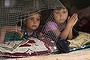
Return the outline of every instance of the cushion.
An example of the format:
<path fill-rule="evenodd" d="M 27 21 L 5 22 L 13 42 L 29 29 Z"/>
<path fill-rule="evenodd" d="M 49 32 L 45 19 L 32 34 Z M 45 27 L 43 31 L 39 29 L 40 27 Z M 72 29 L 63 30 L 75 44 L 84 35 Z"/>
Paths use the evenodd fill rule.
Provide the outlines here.
<path fill-rule="evenodd" d="M 70 42 L 70 46 L 69 44 L 70 47 L 75 49 L 75 48 L 79 49 L 80 48 L 84 48 L 86 44 L 89 44 L 90 44 L 90 34 L 88 33 L 83 32 L 79 32 L 79 36 L 76 38 L 71 40 L 67 40 Z M 88 46 L 89 46 L 90 45 L 88 45 Z"/>

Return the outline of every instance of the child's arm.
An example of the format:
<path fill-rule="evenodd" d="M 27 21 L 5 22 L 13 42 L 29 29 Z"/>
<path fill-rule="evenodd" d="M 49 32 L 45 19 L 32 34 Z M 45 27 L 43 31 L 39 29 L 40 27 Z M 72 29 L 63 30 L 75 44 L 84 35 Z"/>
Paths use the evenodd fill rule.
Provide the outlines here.
<path fill-rule="evenodd" d="M 71 23 L 73 23 L 69 32 L 68 39 L 72 39 L 74 37 L 73 34 L 73 27 L 76 23 L 78 19 L 78 15 L 77 14 L 73 14 L 72 18 L 71 16 L 71 21 L 73 19 L 74 22 Z"/>
<path fill-rule="evenodd" d="M 65 27 L 65 28 L 62 32 L 58 29 L 57 28 L 53 30 L 53 33 L 57 36 L 63 38 L 61 39 L 66 39 L 67 38 L 70 31 L 72 25 L 71 24 L 67 24 Z"/>
<path fill-rule="evenodd" d="M 71 25 L 69 24 L 67 24 L 65 28 L 59 35 L 62 39 L 66 39 L 67 38 L 69 34 L 71 29 Z"/>
<path fill-rule="evenodd" d="M 73 38 L 73 34 L 72 29 L 73 27 L 76 23 L 78 18 L 77 17 L 78 15 L 77 14 L 73 14 L 71 18 L 69 16 L 67 23 L 67 24 L 64 30 L 60 33 L 60 37 L 62 37 L 64 39 L 69 38 L 67 39 L 72 39 Z"/>
<path fill-rule="evenodd" d="M 72 27 L 71 28 L 68 35 L 68 39 L 72 39 L 73 38 L 73 34 Z"/>
<path fill-rule="evenodd" d="M 4 39 L 6 31 L 3 27 L 3 29 L 1 29 L 0 38 L 0 43 L 3 43 L 4 41 Z"/>
<path fill-rule="evenodd" d="M 62 32 L 58 29 L 57 28 L 53 30 L 52 30 L 55 35 L 55 36 L 60 37 L 63 39 L 66 39 L 68 36 L 70 32 L 72 25 L 70 24 L 66 24 L 65 28 Z"/>

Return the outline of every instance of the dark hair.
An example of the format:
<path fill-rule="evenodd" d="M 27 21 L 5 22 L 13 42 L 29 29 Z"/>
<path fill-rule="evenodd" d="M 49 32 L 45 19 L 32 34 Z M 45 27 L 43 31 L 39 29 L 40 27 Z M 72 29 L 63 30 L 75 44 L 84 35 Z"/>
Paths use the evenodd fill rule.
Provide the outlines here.
<path fill-rule="evenodd" d="M 59 7 L 56 9 L 55 10 L 67 9 L 67 7 L 66 9 L 63 5 L 62 7 Z"/>

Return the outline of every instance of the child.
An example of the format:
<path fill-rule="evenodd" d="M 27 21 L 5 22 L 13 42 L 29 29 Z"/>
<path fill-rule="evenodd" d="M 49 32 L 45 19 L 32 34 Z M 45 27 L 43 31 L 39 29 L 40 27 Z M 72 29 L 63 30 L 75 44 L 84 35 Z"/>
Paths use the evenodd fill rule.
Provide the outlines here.
<path fill-rule="evenodd" d="M 47 20 L 45 25 L 42 31 L 42 32 L 46 38 L 49 38 L 54 41 L 56 45 L 59 52 L 62 53 L 60 52 L 67 53 L 69 52 L 69 44 L 70 44 L 67 40 L 67 39 L 71 39 L 75 38 L 78 34 L 78 32 L 74 29 L 73 28 L 73 27 L 76 23 L 78 19 L 78 15 L 74 13 L 71 17 L 68 16 L 68 12 L 66 8 L 64 7 L 60 7 L 60 8 L 53 10 L 53 11 L 49 19 Z"/>
<path fill-rule="evenodd" d="M 44 28 L 42 32 L 46 35 L 47 35 L 54 40 L 57 38 L 55 37 L 59 37 L 63 39 L 70 39 L 74 38 L 73 29 L 75 31 L 73 28 L 73 27 L 76 23 L 78 19 L 78 15 L 75 13 L 71 16 L 72 17 L 68 16 L 68 11 L 64 6 L 62 7 L 61 7 L 57 9 L 53 10 L 53 11 L 49 19 L 48 21 L 47 19 L 46 26 L 45 24 Z M 78 34 L 77 31 L 75 34 L 79 35 Z"/>
<path fill-rule="evenodd" d="M 39 12 L 34 12 L 36 13 L 31 13 L 29 17 L 27 17 L 25 21 L 23 21 L 24 28 L 22 29 L 24 29 L 23 34 L 24 32 L 24 38 L 33 37 L 37 38 L 37 32 L 38 34 L 37 29 L 39 27 L 40 23 L 40 16 Z"/>
<path fill-rule="evenodd" d="M 25 21 L 23 21 L 24 24 L 23 24 L 24 26 L 21 26 L 21 28 L 17 26 L 6 26 L 2 28 L 2 30 L 1 30 L 1 42 L 5 42 L 5 40 L 4 39 L 6 39 L 7 40 L 6 37 L 9 39 L 8 41 L 11 41 L 12 40 L 13 41 L 13 39 L 10 39 L 16 36 L 15 35 L 18 35 L 16 33 L 19 33 L 20 36 L 22 35 L 23 38 L 27 39 L 28 37 L 37 37 L 37 31 L 36 30 L 37 30 L 37 28 L 39 27 L 40 24 L 40 15 L 39 12 L 33 12 L 33 13 L 31 13 L 29 16 L 28 15 Z M 23 29 L 21 29 L 22 27 L 26 28 L 24 30 Z M 7 32 L 10 32 L 10 33 L 7 33 Z M 9 34 L 11 35 L 9 36 Z M 7 36 L 9 36 L 8 38 Z M 5 35 L 8 34 L 8 35 Z M 13 36 L 12 36 L 13 35 Z M 16 38 L 15 39 L 16 39 Z"/>

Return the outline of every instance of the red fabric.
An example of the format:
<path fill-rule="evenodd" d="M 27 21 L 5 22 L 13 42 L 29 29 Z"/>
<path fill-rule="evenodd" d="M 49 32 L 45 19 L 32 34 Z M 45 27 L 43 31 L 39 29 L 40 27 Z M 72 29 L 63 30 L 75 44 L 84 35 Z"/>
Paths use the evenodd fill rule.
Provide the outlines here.
<path fill-rule="evenodd" d="M 16 58 L 25 57 L 34 56 L 47 55 L 49 54 L 49 51 L 38 51 L 40 52 L 35 52 L 31 54 L 27 53 L 11 53 L 3 52 L 5 53 L 0 52 L 0 57 L 5 58 Z"/>
<path fill-rule="evenodd" d="M 34 40 L 30 40 L 26 43 L 21 45 L 20 47 L 28 46 L 32 46 L 30 45 L 35 43 L 35 41 Z"/>

